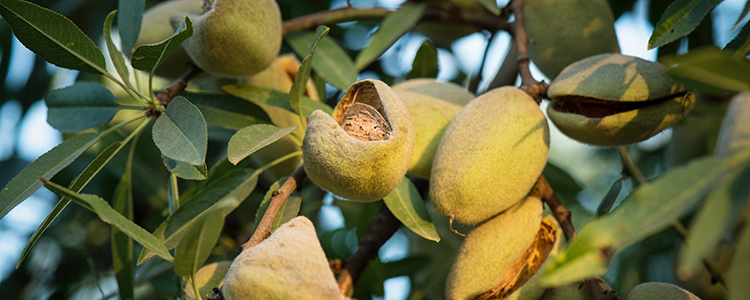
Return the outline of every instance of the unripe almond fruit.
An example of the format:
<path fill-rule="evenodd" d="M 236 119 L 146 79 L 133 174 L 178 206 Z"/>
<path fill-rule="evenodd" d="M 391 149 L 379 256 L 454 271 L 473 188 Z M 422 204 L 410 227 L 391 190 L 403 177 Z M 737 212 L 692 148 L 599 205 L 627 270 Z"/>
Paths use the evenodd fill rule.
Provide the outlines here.
<path fill-rule="evenodd" d="M 243 77 L 255 74 L 266 68 L 278 54 L 281 46 L 282 35 L 281 26 L 281 15 L 276 0 L 214 0 L 206 2 L 210 4 L 210 10 L 201 15 L 188 15 L 193 23 L 195 33 L 183 43 L 184 48 L 197 66 L 207 73 L 220 77 Z M 171 20 L 173 28 L 178 28 L 185 16 L 172 15 Z"/>
<path fill-rule="evenodd" d="M 549 147 L 549 131 L 546 118 L 533 99 L 524 92 L 514 87 L 502 87 L 488 92 L 473 100 L 458 113 L 446 130 L 434 158 L 430 182 L 430 195 L 436 210 L 443 214 L 451 216 L 463 223 L 472 224 L 484 221 L 510 207 L 523 198 L 532 187 L 544 168 Z"/>
<path fill-rule="evenodd" d="M 245 250 L 235 258 L 225 278 L 222 293 L 225 300 L 310 299 L 308 300 L 349 299 L 341 294 L 324 252 L 317 237 L 314 226 L 307 217 L 299 216 L 282 225 L 267 239 L 255 246 Z"/>
<path fill-rule="evenodd" d="M 744 151 L 750 149 L 750 127 L 747 122 L 750 120 L 750 91 L 745 91 L 735 95 L 727 108 L 726 114 L 722 122 L 719 138 L 717 143 L 716 154 L 719 157 L 727 158 Z"/>
<path fill-rule="evenodd" d="M 430 177 L 433 159 L 438 146 L 447 127 L 458 112 L 475 97 L 475 96 L 459 85 L 448 82 L 439 82 L 433 79 L 421 78 L 406 81 L 393 86 L 393 90 L 401 99 L 408 109 L 416 136 L 413 156 L 409 168 L 408 173 L 425 179 Z"/>
<path fill-rule="evenodd" d="M 383 198 L 394 190 L 405 174 L 411 161 L 415 140 L 415 133 L 406 107 L 390 87 L 381 81 L 373 79 L 363 79 L 353 84 L 347 91 L 334 110 L 332 117 L 319 110 L 314 111 L 309 118 L 308 124 L 303 142 L 303 164 L 308 177 L 320 187 L 342 198 L 364 202 L 375 201 Z"/>
<path fill-rule="evenodd" d="M 646 282 L 638 285 L 632 289 L 627 298 L 627 300 L 701 300 L 699 298 L 690 292 L 678 286 L 669 283 L 653 282 Z"/>
<path fill-rule="evenodd" d="M 551 79 L 556 77 L 567 65 L 584 58 L 601 53 L 619 53 L 620 51 L 614 28 L 614 18 L 606 0 L 527 0 L 524 4 L 524 22 L 528 36 L 531 41 L 528 46 L 528 56 L 544 74 Z"/>
<path fill-rule="evenodd" d="M 548 114 L 552 122 L 566 135 L 581 142 L 601 146 L 619 146 L 643 141 L 657 134 L 683 117 L 691 110 L 695 96 L 671 79 L 661 64 L 634 57 L 616 54 L 600 54 L 579 61 L 565 68 L 556 79 L 551 82 L 548 89 L 548 95 L 552 102 L 548 107 Z"/>

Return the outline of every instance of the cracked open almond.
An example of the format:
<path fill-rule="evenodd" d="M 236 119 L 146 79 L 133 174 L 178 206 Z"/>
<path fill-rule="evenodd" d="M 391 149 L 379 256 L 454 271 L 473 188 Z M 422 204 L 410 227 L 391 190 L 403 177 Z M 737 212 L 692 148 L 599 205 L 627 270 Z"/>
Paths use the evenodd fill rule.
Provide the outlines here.
<path fill-rule="evenodd" d="M 371 79 L 364 79 L 353 84 L 338 103 L 332 117 L 319 110 L 311 113 L 303 142 L 303 164 L 308 177 L 319 186 L 339 197 L 357 201 L 369 202 L 381 199 L 394 190 L 405 174 L 411 160 L 415 141 L 415 135 L 407 108 L 389 86 L 379 80 Z"/>
<path fill-rule="evenodd" d="M 548 95 L 552 101 L 548 107 L 549 118 L 562 132 L 572 138 L 585 143 L 601 146 L 619 146 L 643 141 L 655 135 L 685 116 L 692 108 L 695 98 L 694 94 L 687 91 L 669 77 L 661 64 L 634 57 L 617 54 L 601 54 L 578 61 L 565 68 L 549 86 Z"/>

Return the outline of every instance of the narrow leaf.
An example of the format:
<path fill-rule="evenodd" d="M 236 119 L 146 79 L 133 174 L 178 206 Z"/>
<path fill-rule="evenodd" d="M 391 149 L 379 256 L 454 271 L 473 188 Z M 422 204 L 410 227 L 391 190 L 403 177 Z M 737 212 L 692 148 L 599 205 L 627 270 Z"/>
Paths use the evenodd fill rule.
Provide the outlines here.
<path fill-rule="evenodd" d="M 289 99 L 290 107 L 297 111 L 301 121 L 301 124 L 306 124 L 304 120 L 307 115 L 302 112 L 301 99 L 304 94 L 308 80 L 310 76 L 312 59 L 317 46 L 322 38 L 328 33 L 329 28 L 325 26 L 319 26 L 316 31 L 315 39 L 310 48 L 309 52 L 305 58 L 301 63 L 289 93 Z"/>
<path fill-rule="evenodd" d="M 117 281 L 120 299 L 127 300 L 135 300 L 134 285 L 135 270 L 133 240 L 126 234 L 116 228 L 112 228 L 111 240 L 113 267 Z M 124 172 L 115 190 L 115 194 L 113 200 L 113 208 L 119 213 L 129 220 L 133 221 L 132 170 L 133 156 L 136 142 L 131 145 L 130 151 Z"/>
<path fill-rule="evenodd" d="M 662 63 L 668 67 L 667 72 L 675 79 L 701 92 L 716 94 L 716 93 L 737 92 L 750 89 L 750 61 L 743 59 L 738 60 L 732 59 L 720 50 L 713 47 L 693 49 L 687 54 L 672 58 L 668 57 L 664 57 Z"/>
<path fill-rule="evenodd" d="M 222 87 L 224 91 L 232 95 L 246 100 L 256 104 L 264 104 L 283 108 L 297 114 L 297 110 L 292 108 L 290 104 L 289 95 L 270 89 L 256 87 L 243 85 L 227 85 Z M 302 112 L 303 115 L 308 116 L 315 110 L 321 110 L 330 115 L 334 111 L 331 107 L 321 102 L 313 100 L 307 97 L 301 97 L 300 100 Z"/>
<path fill-rule="evenodd" d="M 236 199 L 227 199 L 231 201 L 211 209 L 208 213 L 200 218 L 192 224 L 178 246 L 175 255 L 174 269 L 177 274 L 183 276 L 193 276 L 202 267 L 206 260 L 210 255 L 220 236 L 224 225 L 225 213 L 222 207 L 239 205 Z"/>
<path fill-rule="evenodd" d="M 207 177 L 207 167 L 205 163 L 198 165 L 194 165 L 184 162 L 174 160 L 164 156 L 161 157 L 166 167 L 170 172 L 183 179 L 192 180 L 205 180 Z"/>
<path fill-rule="evenodd" d="M 312 69 L 325 80 L 340 90 L 345 90 L 357 80 L 357 71 L 352 60 L 345 50 L 330 36 L 324 36 L 319 42 L 317 46 L 316 54 L 312 60 Z M 308 52 L 315 39 L 315 33 L 308 31 L 288 36 L 285 40 L 300 57 L 304 57 Z"/>
<path fill-rule="evenodd" d="M 407 75 L 407 79 L 420 78 L 437 78 L 438 70 L 438 63 L 437 50 L 429 40 L 424 40 L 416 54 L 412 66 L 412 70 Z"/>
<path fill-rule="evenodd" d="M 745 5 L 744 5 L 743 9 L 734 25 L 733 26 L 733 30 L 737 28 L 737 27 L 741 22 L 747 15 L 750 11 L 750 1 L 746 1 Z"/>
<path fill-rule="evenodd" d="M 12 209 L 34 193 L 44 184 L 38 178 L 49 179 L 71 163 L 87 149 L 96 142 L 98 141 L 101 135 L 94 133 L 85 133 L 66 140 L 38 158 L 29 164 L 4 187 L 0 193 L 0 220 Z"/>
<path fill-rule="evenodd" d="M 725 46 L 724 51 L 729 50 L 733 51 L 730 57 L 735 60 L 744 60 L 750 53 L 750 22 L 747 22 L 736 36 Z M 747 3 L 750 5 L 750 2 Z"/>
<path fill-rule="evenodd" d="M 579 236 L 547 268 L 543 281 L 548 285 L 557 286 L 605 274 L 610 256 L 618 249 L 639 241 L 664 229 L 691 208 L 713 185 L 724 169 L 725 161 L 712 157 L 707 157 L 693 162 L 683 167 L 674 168 L 649 184 L 642 185 L 630 194 L 616 210 L 605 216 L 587 223 L 580 232 Z"/>
<path fill-rule="evenodd" d="M 146 0 L 118 0 L 118 8 L 119 14 L 117 24 L 121 41 L 122 50 L 129 54 L 135 43 L 141 30 L 142 19 Z"/>
<path fill-rule="evenodd" d="M 262 108 L 251 102 L 233 96 L 225 95 L 201 93 L 182 92 L 177 94 L 191 100 L 190 101 L 199 108 L 208 124 L 236 130 L 255 124 L 269 124 L 272 122 L 270 118 Z M 287 105 L 289 100 L 284 100 Z"/>
<path fill-rule="evenodd" d="M 563 195 L 567 197 L 575 197 L 578 193 L 582 191 L 582 188 L 576 179 L 575 179 L 566 171 L 552 163 L 548 162 L 543 169 L 543 174 L 548 181 L 551 187 L 554 189 L 555 193 Z"/>
<path fill-rule="evenodd" d="M 403 5 L 394 13 L 388 16 L 380 23 L 378 31 L 374 34 L 369 45 L 359 53 L 355 61 L 355 66 L 357 70 L 362 70 L 375 60 L 396 42 L 403 35 L 414 27 L 421 18 L 424 12 L 425 6 L 423 3 L 413 5 L 408 3 Z"/>
<path fill-rule="evenodd" d="M 227 147 L 227 157 L 231 163 L 236 164 L 256 151 L 282 138 L 295 130 L 298 126 L 293 126 L 286 128 L 281 128 L 268 124 L 257 124 L 242 129 L 232 136 Z"/>
<path fill-rule="evenodd" d="M 277 214 L 271 227 L 271 231 L 275 231 L 278 227 L 282 225 L 296 217 L 299 213 L 301 205 L 301 196 L 289 196 L 286 200 L 284 204 L 280 209 Z"/>
<path fill-rule="evenodd" d="M 47 117 L 47 122 L 52 126 L 64 133 L 70 133 L 79 131 L 105 124 L 111 120 L 118 110 L 115 95 L 108 89 L 99 83 L 93 82 L 78 82 L 71 86 L 49 92 L 45 98 L 45 102 L 49 109 Z"/>
<path fill-rule="evenodd" d="M 152 73 L 153 73 L 156 68 L 178 49 L 183 41 L 193 35 L 193 28 L 192 23 L 187 16 L 184 21 L 172 36 L 157 44 L 152 44 L 139 46 L 132 55 L 131 63 L 134 68 Z"/>
<path fill-rule="evenodd" d="M 703 19 L 721 0 L 677 0 L 671 4 L 666 9 L 657 23 L 648 43 L 648 50 L 665 45 L 687 35 L 696 29 Z"/>
<path fill-rule="evenodd" d="M 154 142 L 163 155 L 172 159 L 185 162 L 194 165 L 200 165 L 204 163 L 207 146 L 207 127 L 204 119 L 199 109 L 183 97 L 177 95 L 170 103 L 166 110 L 156 121 L 153 127 L 152 133 Z"/>
<path fill-rule="evenodd" d="M 395 190 L 385 197 L 383 200 L 388 208 L 398 220 L 415 233 L 427 239 L 439 242 L 440 240 L 436 227 L 432 222 L 424 202 L 416 188 L 408 178 L 404 177 Z"/>
<path fill-rule="evenodd" d="M 135 90 L 131 83 L 129 79 L 129 71 L 124 59 L 123 55 L 117 48 L 112 40 L 111 35 L 111 30 L 114 19 L 117 11 L 113 11 L 106 17 L 103 32 L 109 53 L 111 59 L 115 68 L 123 82 L 127 85 L 128 88 Z M 117 1 L 121 3 L 124 2 L 133 2 L 135 3 L 144 1 Z M 120 30 L 121 38 L 123 33 Z M 140 21 L 139 24 L 140 27 Z"/>
<path fill-rule="evenodd" d="M 106 74 L 106 66 L 104 57 L 100 50 L 91 39 L 84 34 L 71 20 L 55 12 L 27 1 L 13 0 L 2 0 L 0 4 L 0 14 L 12 29 L 16 36 L 27 48 L 47 61 L 60 67 L 92 73 Z"/>
<path fill-rule="evenodd" d="M 727 290 L 731 291 L 729 296 L 729 300 L 738 300 L 745 299 L 750 291 L 750 285 L 747 284 L 747 279 L 750 278 L 750 223 L 746 223 L 737 241 L 735 252 L 727 274 L 726 285 Z"/>
<path fill-rule="evenodd" d="M 271 185 L 268 190 L 261 202 L 257 210 L 256 210 L 253 227 L 253 232 L 256 230 L 261 220 L 269 206 L 272 198 L 273 191 L 277 190 L 288 177 L 282 177 Z"/>
<path fill-rule="evenodd" d="M 62 197 L 68 197 L 80 205 L 96 213 L 103 222 L 110 224 L 136 241 L 145 248 L 153 252 L 160 257 L 171 262 L 173 259 L 165 247 L 157 239 L 144 229 L 126 218 L 115 210 L 103 199 L 95 195 L 75 193 L 67 189 L 52 182 L 48 181 L 43 185 L 49 189 Z"/>
<path fill-rule="evenodd" d="M 597 209 L 596 215 L 601 216 L 606 215 L 611 209 L 613 205 L 620 193 L 622 186 L 622 182 L 623 178 L 619 178 L 613 183 L 610 189 L 601 202 Z"/>
<path fill-rule="evenodd" d="M 69 189 L 74 192 L 80 192 L 90 181 L 111 159 L 122 147 L 122 143 L 116 142 L 109 146 L 96 157 L 73 182 L 70 186 Z M 71 199 L 63 197 L 58 202 L 51 212 L 50 212 L 32 235 L 22 252 L 21 256 L 16 267 L 18 267 L 28 254 L 33 246 L 50 225 L 65 208 L 70 203 Z"/>

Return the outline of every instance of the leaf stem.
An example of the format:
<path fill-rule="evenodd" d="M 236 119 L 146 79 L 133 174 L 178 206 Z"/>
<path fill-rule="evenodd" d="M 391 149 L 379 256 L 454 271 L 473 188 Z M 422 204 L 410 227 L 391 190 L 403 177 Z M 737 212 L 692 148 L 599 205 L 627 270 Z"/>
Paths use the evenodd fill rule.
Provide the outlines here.
<path fill-rule="evenodd" d="M 646 184 L 647 181 L 633 160 L 626 145 L 620 147 L 618 147 L 618 152 L 621 158 L 623 165 L 624 170 L 631 176 L 635 179 L 635 186 Z"/>
<path fill-rule="evenodd" d="M 107 135 L 123 126 L 143 117 L 147 115 L 147 111 L 142 111 L 135 116 L 127 120 L 123 121 L 104 131 L 100 134 L 103 136 Z"/>
<path fill-rule="evenodd" d="M 156 98 L 159 104 L 166 107 L 171 99 L 178 93 L 186 88 L 189 80 L 193 79 L 195 76 L 199 75 L 202 71 L 200 68 L 192 64 L 188 69 L 188 70 L 166 88 L 164 90 L 160 91 Z M 151 77 L 149 79 L 149 85 L 152 82 Z"/>
<path fill-rule="evenodd" d="M 180 206 L 179 197 L 179 188 L 177 180 L 177 177 L 175 173 L 170 173 L 170 180 L 169 178 L 170 185 L 171 197 L 169 197 L 169 213 L 170 215 L 174 213 L 179 207 Z"/>
<path fill-rule="evenodd" d="M 294 157 L 301 156 L 303 152 L 301 151 L 297 151 L 288 154 L 277 159 L 265 165 L 258 169 L 259 172 L 263 172 L 283 162 L 284 161 Z"/>

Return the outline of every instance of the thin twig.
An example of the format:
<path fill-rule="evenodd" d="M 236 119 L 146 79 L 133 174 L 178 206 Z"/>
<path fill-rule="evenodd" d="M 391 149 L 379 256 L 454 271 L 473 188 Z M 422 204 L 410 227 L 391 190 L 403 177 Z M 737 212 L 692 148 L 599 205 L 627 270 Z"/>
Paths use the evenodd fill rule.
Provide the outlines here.
<path fill-rule="evenodd" d="M 546 91 L 548 84 L 535 80 L 530 71 L 530 60 L 528 54 L 527 48 L 529 40 L 524 23 L 524 13 L 523 15 L 524 4 L 524 0 L 513 0 L 509 5 L 512 9 L 515 19 L 513 23 L 514 36 L 517 47 L 517 60 L 522 83 L 521 89 L 523 90 L 538 102 L 540 102 L 542 98 L 546 98 Z"/>
<path fill-rule="evenodd" d="M 356 284 L 362 273 L 370 262 L 376 257 L 381 246 L 395 234 L 402 224 L 390 211 L 384 204 L 378 213 L 372 221 L 368 230 L 355 253 L 343 262 L 343 268 L 338 278 L 338 282 L 340 290 L 344 295 L 351 295 Z"/>
<path fill-rule="evenodd" d="M 165 89 L 159 92 L 157 96 L 157 99 L 161 105 L 166 107 L 171 99 L 178 93 L 184 90 L 187 86 L 187 82 L 202 72 L 202 70 L 195 65 L 191 65 L 186 72 L 173 82 Z"/>
<path fill-rule="evenodd" d="M 475 78 L 471 79 L 468 89 L 471 93 L 475 94 L 479 91 L 479 86 L 483 78 L 484 67 L 485 67 L 490 48 L 494 39 L 495 39 L 496 33 L 493 31 L 487 39 L 487 43 L 480 65 L 480 67 Z"/>
<path fill-rule="evenodd" d="M 627 146 L 618 147 L 618 152 L 621 158 L 623 164 L 623 168 L 627 173 L 627 174 L 635 179 L 635 186 L 641 185 L 647 183 L 647 181 L 633 160 L 629 153 Z"/>
<path fill-rule="evenodd" d="M 299 186 L 301 182 L 305 180 L 307 176 L 303 167 L 299 167 L 278 189 L 272 192 L 272 197 L 271 201 L 258 226 L 249 241 L 242 245 L 242 251 L 246 250 L 258 244 L 271 235 L 271 228 L 278 212 L 283 205 L 290 194 Z"/>

